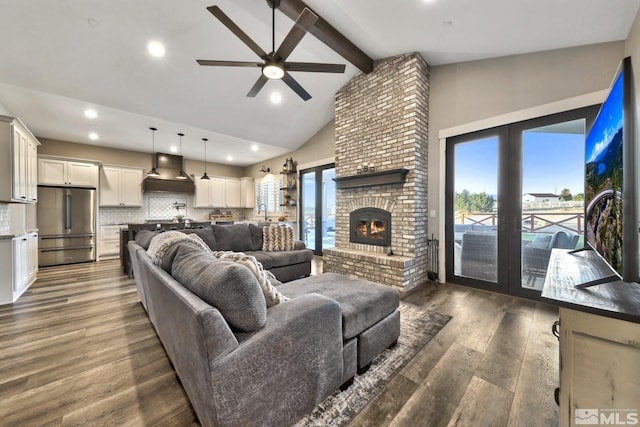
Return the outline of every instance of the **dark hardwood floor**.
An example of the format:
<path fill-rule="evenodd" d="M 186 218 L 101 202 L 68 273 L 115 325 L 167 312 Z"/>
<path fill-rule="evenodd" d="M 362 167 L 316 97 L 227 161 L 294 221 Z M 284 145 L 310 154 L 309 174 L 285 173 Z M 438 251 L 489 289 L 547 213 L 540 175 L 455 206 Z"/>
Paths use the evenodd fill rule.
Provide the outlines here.
<path fill-rule="evenodd" d="M 121 273 L 118 260 L 41 269 L 37 281 L 15 304 L 0 306 L 0 426 L 125 426 L 183 426 L 198 425 L 195 415 L 160 343 L 139 302 L 133 281 Z M 448 325 L 394 377 L 382 392 L 352 422 L 352 426 L 557 426 L 557 408 L 552 394 L 558 380 L 558 344 L 549 327 L 557 317 L 557 309 L 546 305 L 460 286 L 431 284 L 409 294 L 404 301 L 454 316 Z M 314 272 L 322 271 L 321 261 L 315 261 Z"/>

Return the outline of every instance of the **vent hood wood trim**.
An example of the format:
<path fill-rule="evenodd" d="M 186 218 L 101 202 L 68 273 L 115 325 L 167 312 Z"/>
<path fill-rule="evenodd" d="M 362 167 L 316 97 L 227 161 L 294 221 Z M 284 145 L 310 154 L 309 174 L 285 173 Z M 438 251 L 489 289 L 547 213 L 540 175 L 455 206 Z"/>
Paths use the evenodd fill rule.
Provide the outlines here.
<path fill-rule="evenodd" d="M 401 168 L 397 169 L 374 172 L 342 177 L 333 178 L 336 184 L 336 188 L 340 189 L 362 187 L 380 185 L 386 185 L 404 183 L 406 179 L 406 176 L 409 171 L 408 169 Z"/>

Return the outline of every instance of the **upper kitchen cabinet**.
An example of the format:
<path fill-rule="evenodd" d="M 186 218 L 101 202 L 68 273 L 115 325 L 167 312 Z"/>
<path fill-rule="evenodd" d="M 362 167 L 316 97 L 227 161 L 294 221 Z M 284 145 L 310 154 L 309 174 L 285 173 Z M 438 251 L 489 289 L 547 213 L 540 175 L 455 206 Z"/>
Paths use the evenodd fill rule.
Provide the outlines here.
<path fill-rule="evenodd" d="M 100 176 L 100 187 L 99 204 L 103 207 L 109 206 L 132 207 L 138 207 L 142 206 L 142 190 L 143 170 L 139 168 L 124 167 L 116 166 L 102 166 Z"/>
<path fill-rule="evenodd" d="M 197 177 L 194 179 L 195 187 L 194 207 L 216 207 L 237 208 L 241 207 L 242 200 L 241 187 L 241 180 L 237 178 L 223 177 L 211 177 L 210 180 L 202 180 Z"/>
<path fill-rule="evenodd" d="M 0 115 L 0 152 L 4 153 L 0 157 L 0 201 L 7 202 L 35 203 L 37 199 L 37 148 L 39 142 L 19 119 Z"/>
<path fill-rule="evenodd" d="M 255 208 L 255 180 L 250 177 L 242 177 L 241 180 L 241 188 L 240 192 L 241 196 L 241 208 Z"/>
<path fill-rule="evenodd" d="M 98 188 L 98 164 L 91 162 L 87 162 L 75 160 L 69 160 L 57 158 L 52 158 L 41 156 L 38 160 L 38 185 L 45 185 Z"/>
<path fill-rule="evenodd" d="M 237 179 L 225 179 L 225 201 L 227 207 L 241 207 L 241 181 Z"/>

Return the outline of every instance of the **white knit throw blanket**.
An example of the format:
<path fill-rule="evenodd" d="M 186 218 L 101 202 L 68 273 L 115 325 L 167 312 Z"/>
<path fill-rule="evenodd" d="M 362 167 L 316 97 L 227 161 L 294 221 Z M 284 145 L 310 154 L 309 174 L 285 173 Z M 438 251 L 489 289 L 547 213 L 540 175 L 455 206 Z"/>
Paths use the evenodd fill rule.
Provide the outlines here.
<path fill-rule="evenodd" d="M 271 280 L 276 278 L 271 272 L 264 270 L 262 264 L 254 257 L 241 252 L 223 251 L 213 251 L 214 256 L 222 260 L 231 260 L 248 268 L 256 278 L 264 294 L 267 306 L 270 307 L 289 300 L 289 298 L 280 293 L 272 284 Z"/>

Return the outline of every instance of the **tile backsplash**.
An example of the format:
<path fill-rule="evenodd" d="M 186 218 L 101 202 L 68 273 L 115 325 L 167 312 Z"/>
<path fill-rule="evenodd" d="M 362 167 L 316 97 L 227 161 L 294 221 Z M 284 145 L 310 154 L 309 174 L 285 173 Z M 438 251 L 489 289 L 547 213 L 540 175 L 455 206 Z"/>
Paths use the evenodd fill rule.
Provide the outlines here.
<path fill-rule="evenodd" d="M 8 208 L 8 204 L 0 204 L 0 235 L 6 235 L 10 233 L 10 222 Z"/>
<path fill-rule="evenodd" d="M 208 208 L 193 208 L 193 196 L 182 194 L 162 194 L 155 193 L 151 194 L 144 194 L 142 207 L 99 207 L 99 225 L 134 223 L 142 223 L 148 220 L 160 220 L 169 221 L 179 214 L 194 221 L 209 221 L 211 213 L 218 209 Z M 232 212 L 234 216 L 234 220 L 240 220 L 244 219 L 244 209 L 230 209 L 220 208 L 219 210 L 223 212 Z"/>

